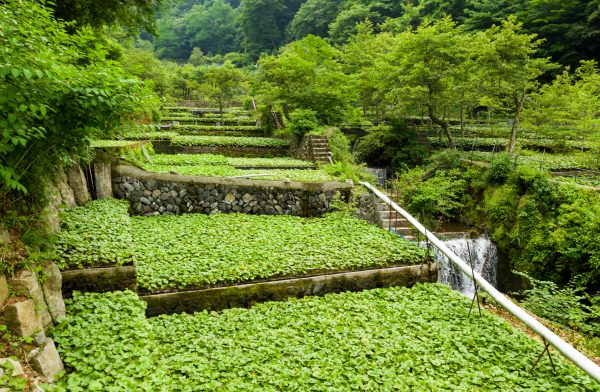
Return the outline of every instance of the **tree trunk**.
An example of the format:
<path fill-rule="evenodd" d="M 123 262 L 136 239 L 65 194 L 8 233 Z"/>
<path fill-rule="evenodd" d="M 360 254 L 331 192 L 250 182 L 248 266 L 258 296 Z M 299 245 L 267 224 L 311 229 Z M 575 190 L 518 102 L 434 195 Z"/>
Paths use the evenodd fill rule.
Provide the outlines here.
<path fill-rule="evenodd" d="M 513 121 L 508 149 L 508 152 L 512 154 L 516 146 L 517 135 L 520 119 L 520 115 L 522 111 L 526 95 L 526 90 L 524 89 L 521 95 L 517 93 L 513 93 L 513 97 L 515 105 L 515 111 Z"/>
<path fill-rule="evenodd" d="M 282 105 L 283 113 L 287 121 L 291 121 L 290 116 L 289 106 L 286 104 L 284 104 Z"/>
<path fill-rule="evenodd" d="M 428 104 L 427 106 L 429 117 L 433 123 L 441 127 L 445 134 L 448 140 L 449 146 L 450 148 L 455 149 L 455 143 L 449 129 L 449 125 L 448 121 L 439 118 L 435 113 L 435 111 L 432 105 Z"/>

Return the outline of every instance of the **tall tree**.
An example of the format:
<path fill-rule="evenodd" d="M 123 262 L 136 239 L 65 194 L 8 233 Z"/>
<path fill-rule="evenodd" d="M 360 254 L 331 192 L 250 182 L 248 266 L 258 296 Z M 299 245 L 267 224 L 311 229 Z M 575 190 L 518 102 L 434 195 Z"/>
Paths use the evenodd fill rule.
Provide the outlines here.
<path fill-rule="evenodd" d="M 234 66 L 229 61 L 222 65 L 214 65 L 207 68 L 204 73 L 204 82 L 200 87 L 201 91 L 210 99 L 214 101 L 218 105 L 222 123 L 224 119 L 224 108 L 227 103 L 241 92 L 242 82 L 244 75 L 242 71 Z"/>
<path fill-rule="evenodd" d="M 105 0 L 101 1 L 93 0 L 60 0 L 62 1 L 48 2 L 47 4 L 54 9 L 55 17 L 65 21 L 74 22 L 79 26 L 89 25 L 98 28 L 103 26 L 116 24 L 127 28 L 137 32 L 140 26 L 150 31 L 154 30 L 157 12 L 167 3 L 167 0 L 132 0 L 128 1 L 118 0 Z"/>
<path fill-rule="evenodd" d="M 196 5 L 187 13 L 183 17 L 182 23 L 184 27 L 184 33 L 190 48 L 196 47 L 211 55 L 228 53 L 236 49 L 235 41 L 237 28 L 236 23 L 238 14 L 225 0 L 216 0 L 208 5 Z"/>
<path fill-rule="evenodd" d="M 333 22 L 339 13 L 344 0 L 308 0 L 303 4 L 295 15 L 289 27 L 288 32 L 291 37 L 295 39 L 300 39 L 310 34 L 326 38 L 328 34 L 329 25 Z"/>
<path fill-rule="evenodd" d="M 291 112 L 296 109 L 310 109 L 316 112 L 320 122 L 327 124 L 342 120 L 354 99 L 355 94 L 350 85 L 347 76 L 342 72 L 341 67 L 337 59 L 338 51 L 321 38 L 310 35 L 282 48 L 279 55 L 263 55 L 258 63 L 259 67 L 258 80 L 261 98 L 264 103 L 271 106 L 281 106 L 285 116 L 289 120 Z"/>
<path fill-rule="evenodd" d="M 388 89 L 390 98 L 399 106 L 423 106 L 427 111 L 429 117 L 433 123 L 441 127 L 445 134 L 451 147 L 456 146 L 446 116 L 453 101 L 452 88 L 458 75 L 462 71 L 461 66 L 469 52 L 463 48 L 466 41 L 453 21 L 449 17 L 432 24 L 425 24 L 416 29 L 399 34 L 393 51 L 388 57 L 382 71 L 388 77 L 384 79 L 381 88 Z"/>
<path fill-rule="evenodd" d="M 513 117 L 508 151 L 512 153 L 515 149 L 521 114 L 527 98 L 527 94 L 534 88 L 537 78 L 552 67 L 548 58 L 535 58 L 535 56 L 541 42 L 534 34 L 526 34 L 522 32 L 522 24 L 517 22 L 515 17 L 511 17 L 500 26 L 495 26 L 483 32 L 479 43 L 480 49 L 478 60 L 481 81 L 487 90 L 487 94 L 491 99 L 490 104 L 510 113 Z"/>
<path fill-rule="evenodd" d="M 300 7 L 302 0 L 242 0 L 240 7 L 240 29 L 242 37 L 242 46 L 254 59 L 258 58 L 261 53 L 276 51 L 279 47 L 285 43 L 285 32 L 287 27 Z"/>

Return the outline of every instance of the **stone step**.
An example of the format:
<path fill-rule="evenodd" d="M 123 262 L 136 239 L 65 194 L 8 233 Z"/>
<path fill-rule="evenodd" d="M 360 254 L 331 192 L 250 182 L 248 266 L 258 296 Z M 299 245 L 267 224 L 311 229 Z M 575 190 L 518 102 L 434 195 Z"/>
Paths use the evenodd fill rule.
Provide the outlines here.
<path fill-rule="evenodd" d="M 388 209 L 380 210 L 379 211 L 379 215 L 381 219 L 391 219 L 401 221 L 407 221 L 403 218 L 404 217 L 394 210 L 389 211 L 389 206 Z"/>

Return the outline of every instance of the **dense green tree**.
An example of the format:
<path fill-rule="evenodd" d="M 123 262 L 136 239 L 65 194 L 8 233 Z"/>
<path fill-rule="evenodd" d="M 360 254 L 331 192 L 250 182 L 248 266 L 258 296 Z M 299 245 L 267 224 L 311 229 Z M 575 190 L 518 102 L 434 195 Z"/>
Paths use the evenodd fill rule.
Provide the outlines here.
<path fill-rule="evenodd" d="M 97 37 L 97 33 L 85 27 L 70 36 L 66 31 L 68 25 L 56 21 L 49 10 L 39 2 L 31 0 L 8 0 L 0 5 L 0 91 L 0 194 L 2 203 L 11 192 L 29 192 L 44 183 L 43 178 L 52 175 L 57 162 L 65 161 L 85 147 L 92 136 L 112 132 L 128 123 L 139 109 L 148 92 L 143 90 L 138 80 L 127 75 L 120 64 L 107 59 L 108 50 Z"/>
<path fill-rule="evenodd" d="M 262 52 L 272 52 L 277 50 L 281 45 L 285 43 L 285 34 L 287 26 L 291 21 L 302 3 L 302 0 L 242 0 L 240 7 L 240 28 L 242 36 L 242 46 L 246 52 L 256 59 Z"/>
<path fill-rule="evenodd" d="M 209 66 L 203 73 L 203 82 L 200 86 L 200 89 L 204 95 L 217 104 L 220 112 L 222 123 L 224 114 L 223 110 L 226 104 L 233 98 L 241 94 L 242 86 L 242 82 L 244 75 L 242 71 L 229 62 L 219 66 L 217 65 Z"/>
<path fill-rule="evenodd" d="M 339 52 L 320 37 L 309 35 L 282 48 L 278 55 L 263 55 L 259 61 L 259 69 L 257 81 L 259 84 L 260 102 L 269 106 L 281 106 L 285 116 L 289 121 L 291 111 L 298 109 L 310 109 L 317 113 L 317 117 L 322 124 L 334 123 L 343 119 L 354 99 L 355 93 L 351 87 L 348 77 L 343 73 L 337 59 Z"/>
<path fill-rule="evenodd" d="M 332 41 L 338 43 L 343 43 L 347 41 L 351 35 L 356 33 L 356 27 L 358 23 L 368 20 L 376 27 L 390 17 L 395 17 L 400 15 L 402 10 L 401 3 L 388 0 L 371 1 L 361 0 L 347 0 L 344 5 L 341 11 L 333 22 L 329 25 L 329 35 Z"/>
<path fill-rule="evenodd" d="M 543 134 L 551 133 L 553 137 L 583 140 L 587 139 L 600 140 L 600 73 L 598 69 L 598 64 L 594 61 L 584 61 L 578 69 L 572 74 L 569 69 L 558 75 L 554 81 L 541 87 L 539 91 L 532 96 L 533 105 L 524 112 L 524 119 L 530 129 L 536 130 Z"/>
<path fill-rule="evenodd" d="M 458 75 L 463 71 L 460 66 L 470 52 L 463 47 L 467 41 L 456 26 L 448 17 L 432 24 L 426 24 L 415 30 L 406 31 L 398 35 L 394 50 L 388 57 L 388 61 L 381 71 L 385 76 L 381 88 L 388 90 L 390 98 L 395 104 L 406 107 L 423 106 L 432 122 L 442 128 L 448 140 L 450 146 L 454 147 L 454 139 L 450 131 L 449 123 L 446 117 L 453 103 L 452 88 Z"/>
<path fill-rule="evenodd" d="M 159 19 L 157 23 L 157 38 L 154 44 L 156 54 L 159 58 L 176 60 L 180 61 L 184 61 L 188 59 L 191 53 L 192 48 L 189 46 L 189 42 L 181 37 L 184 37 L 185 27 L 182 20 L 169 15 L 167 15 Z"/>
<path fill-rule="evenodd" d="M 215 0 L 208 5 L 194 5 L 191 10 L 184 15 L 182 21 L 184 35 L 188 43 L 187 47 L 199 48 L 204 52 L 208 54 L 223 54 L 232 51 L 236 49 L 235 39 L 237 26 L 236 25 L 237 12 L 225 0 Z"/>
<path fill-rule="evenodd" d="M 172 75 L 160 60 L 157 59 L 152 52 L 138 48 L 126 49 L 122 59 L 125 69 L 145 82 L 147 86 L 161 96 L 166 96 L 171 91 L 172 85 Z"/>
<path fill-rule="evenodd" d="M 498 25 L 510 15 L 514 14 L 523 8 L 524 0 L 468 0 L 469 6 L 465 10 L 464 26 L 466 30 L 486 30 L 494 25 Z"/>
<path fill-rule="evenodd" d="M 156 14 L 168 0 L 105 0 L 101 1 L 93 0 L 61 0 L 46 3 L 54 9 L 55 17 L 64 21 L 73 22 L 78 26 L 89 25 L 98 28 L 107 25 L 111 25 L 116 24 L 137 31 L 138 28 L 143 27 L 151 31 L 154 29 Z"/>
<path fill-rule="evenodd" d="M 553 60 L 566 64 L 574 66 L 582 59 L 600 59 L 600 0 L 531 0 L 518 12 L 519 20 L 523 22 L 525 30 L 531 33 L 537 34 L 540 38 L 545 40 L 540 47 L 543 56 L 552 56 Z"/>
<path fill-rule="evenodd" d="M 384 77 L 378 67 L 378 63 L 384 55 L 392 50 L 394 42 L 392 35 L 386 33 L 374 34 L 374 28 L 370 20 L 357 25 L 357 34 L 350 37 L 349 41 L 342 49 L 342 62 L 345 73 L 348 74 L 354 91 L 358 94 L 358 101 L 363 110 L 365 117 L 370 109 L 376 117 L 381 118 L 383 114 L 386 89 L 380 88 L 380 80 Z"/>
<path fill-rule="evenodd" d="M 495 26 L 483 32 L 478 43 L 479 51 L 478 63 L 480 72 L 480 79 L 490 100 L 487 102 L 490 106 L 495 107 L 508 113 L 512 116 L 512 123 L 510 139 L 508 150 L 512 153 L 516 145 L 516 141 L 519 128 L 520 116 L 525 104 L 528 94 L 534 87 L 538 77 L 551 68 L 548 59 L 535 57 L 538 48 L 541 43 L 534 34 L 523 34 L 522 25 L 516 22 L 516 18 L 511 17 L 500 26 Z"/>
<path fill-rule="evenodd" d="M 308 0 L 303 4 L 295 15 L 289 27 L 289 35 L 295 39 L 300 39 L 309 34 L 324 37 L 328 36 L 329 25 L 333 22 L 339 13 L 344 0 Z"/>

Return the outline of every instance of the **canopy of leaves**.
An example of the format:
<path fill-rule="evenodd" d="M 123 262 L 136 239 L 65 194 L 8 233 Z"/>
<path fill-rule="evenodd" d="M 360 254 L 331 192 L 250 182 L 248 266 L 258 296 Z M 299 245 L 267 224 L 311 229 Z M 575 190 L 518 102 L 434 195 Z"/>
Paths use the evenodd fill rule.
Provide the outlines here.
<path fill-rule="evenodd" d="M 0 5 L 0 23 L 2 30 L 0 37 L 0 127 L 3 131 L 0 137 L 0 194 L 5 195 L 9 191 L 27 192 L 27 187 L 41 184 L 40 177 L 52 175 L 56 160 L 68 161 L 68 157 L 85 147 L 88 137 L 99 132 L 107 132 L 126 124 L 143 101 L 151 95 L 143 89 L 138 80 L 127 75 L 120 64 L 107 59 L 108 50 L 91 30 L 82 27 L 76 34 L 67 35 L 65 24 L 54 19 L 51 10 L 36 1 L 26 0 L 10 0 Z"/>

